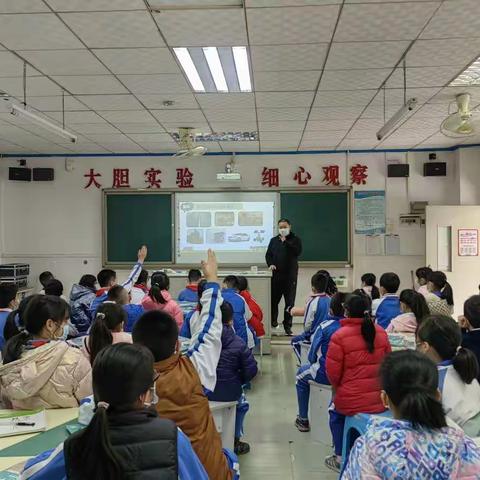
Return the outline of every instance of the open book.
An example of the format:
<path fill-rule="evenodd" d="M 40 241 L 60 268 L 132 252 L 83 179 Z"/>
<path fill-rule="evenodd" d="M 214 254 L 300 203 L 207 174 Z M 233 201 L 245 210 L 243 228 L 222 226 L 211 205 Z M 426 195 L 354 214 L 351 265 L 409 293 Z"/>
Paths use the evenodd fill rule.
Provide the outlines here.
<path fill-rule="evenodd" d="M 32 410 L 14 410 L 0 409 L 0 437 L 10 436 L 44 431 L 47 429 L 46 414 L 44 409 Z"/>

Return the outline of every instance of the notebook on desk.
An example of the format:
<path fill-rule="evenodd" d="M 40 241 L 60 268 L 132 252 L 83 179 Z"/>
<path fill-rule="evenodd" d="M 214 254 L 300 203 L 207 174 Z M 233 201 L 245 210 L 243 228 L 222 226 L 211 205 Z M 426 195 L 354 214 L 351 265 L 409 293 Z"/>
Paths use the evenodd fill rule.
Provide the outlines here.
<path fill-rule="evenodd" d="M 9 436 L 33 433 L 47 430 L 46 414 L 44 409 L 32 410 L 14 410 L 0 409 L 0 437 L 5 437 Z"/>

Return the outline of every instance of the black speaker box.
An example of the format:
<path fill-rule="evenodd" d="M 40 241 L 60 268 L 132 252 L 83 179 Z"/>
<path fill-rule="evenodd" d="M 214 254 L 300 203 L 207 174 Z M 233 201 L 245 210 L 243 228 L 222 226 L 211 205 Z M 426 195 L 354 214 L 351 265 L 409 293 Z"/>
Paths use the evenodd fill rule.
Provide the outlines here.
<path fill-rule="evenodd" d="M 409 164 L 389 164 L 388 166 L 388 170 L 387 175 L 389 178 L 392 177 L 409 177 Z"/>
<path fill-rule="evenodd" d="M 446 163 L 444 162 L 427 162 L 425 163 L 424 164 L 424 176 L 446 176 L 447 174 Z"/>
<path fill-rule="evenodd" d="M 53 181 L 54 179 L 54 169 L 52 168 L 33 168 L 33 181 Z"/>
<path fill-rule="evenodd" d="M 30 182 L 32 178 L 32 170 L 29 168 L 10 167 L 9 170 L 9 180 L 14 181 L 25 181 Z"/>

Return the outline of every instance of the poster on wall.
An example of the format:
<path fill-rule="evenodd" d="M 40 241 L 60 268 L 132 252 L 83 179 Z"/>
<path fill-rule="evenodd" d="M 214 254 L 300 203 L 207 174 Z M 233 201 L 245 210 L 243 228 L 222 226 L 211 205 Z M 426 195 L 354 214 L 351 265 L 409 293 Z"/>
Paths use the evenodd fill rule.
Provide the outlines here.
<path fill-rule="evenodd" d="M 385 191 L 358 191 L 354 193 L 355 207 L 355 233 L 367 235 L 381 234 L 385 234 Z"/>
<path fill-rule="evenodd" d="M 478 229 L 458 229 L 458 255 L 463 257 L 468 256 L 478 256 Z"/>

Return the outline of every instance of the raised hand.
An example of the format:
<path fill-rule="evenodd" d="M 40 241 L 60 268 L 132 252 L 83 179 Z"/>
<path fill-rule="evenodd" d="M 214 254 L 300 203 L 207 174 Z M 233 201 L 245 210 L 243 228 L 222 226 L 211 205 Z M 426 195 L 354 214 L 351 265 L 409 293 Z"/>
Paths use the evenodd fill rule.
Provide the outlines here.
<path fill-rule="evenodd" d="M 211 249 L 208 250 L 207 260 L 201 262 L 203 272 L 205 277 L 208 282 L 213 282 L 218 283 L 218 264 L 215 252 Z"/>
<path fill-rule="evenodd" d="M 142 263 L 144 262 L 146 257 L 147 257 L 148 250 L 146 245 L 144 245 L 138 250 L 137 255 L 138 261 Z"/>

